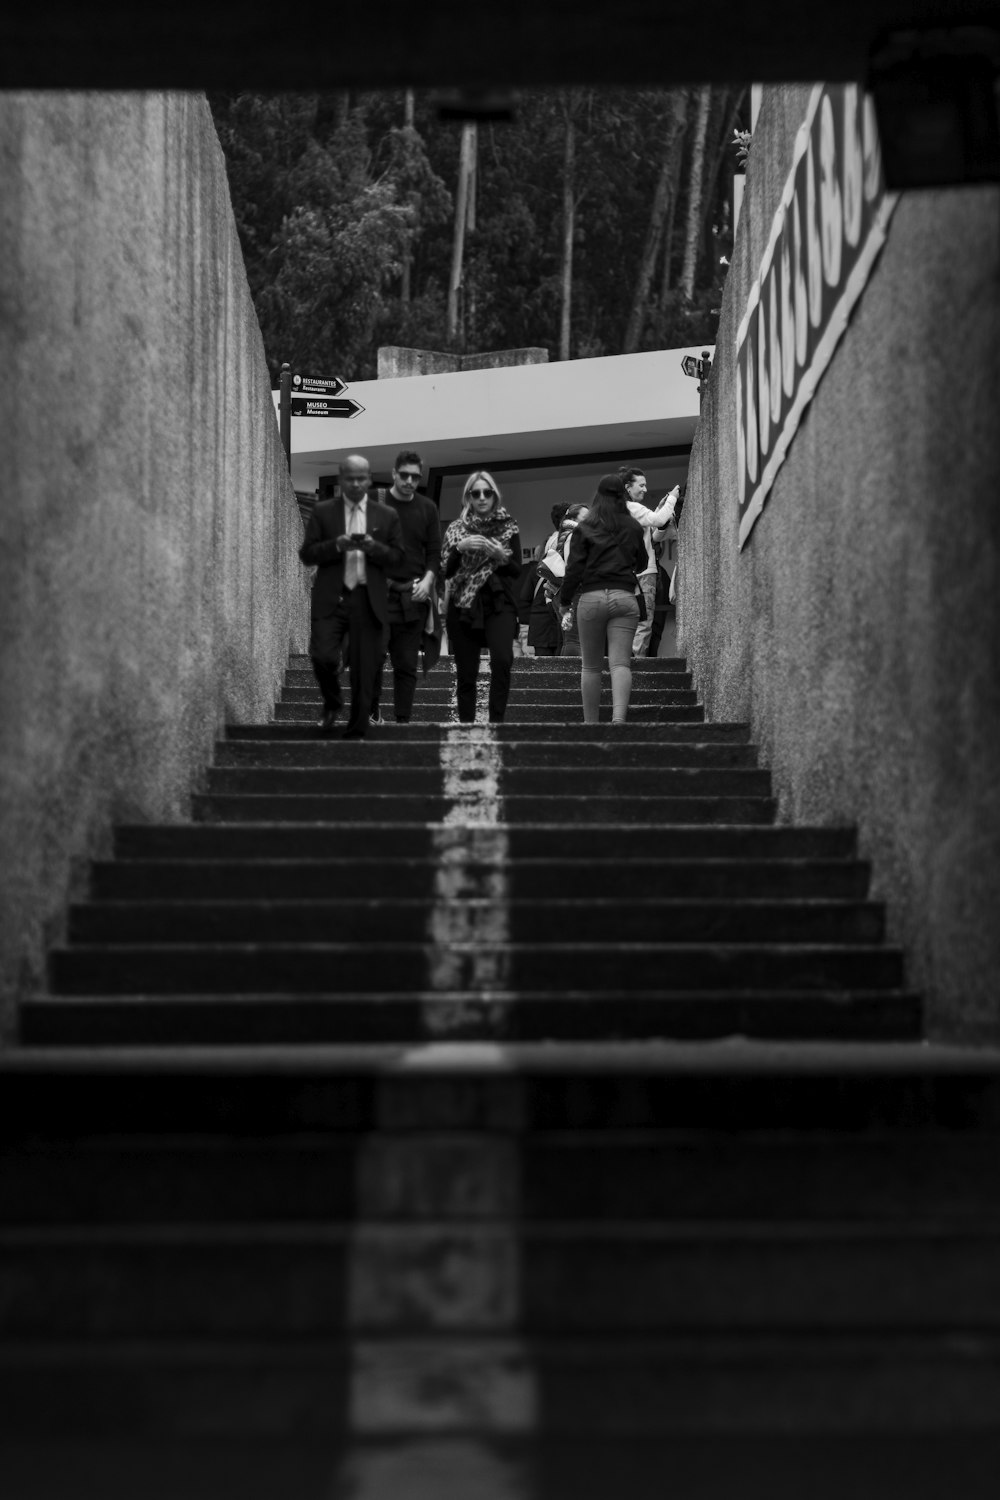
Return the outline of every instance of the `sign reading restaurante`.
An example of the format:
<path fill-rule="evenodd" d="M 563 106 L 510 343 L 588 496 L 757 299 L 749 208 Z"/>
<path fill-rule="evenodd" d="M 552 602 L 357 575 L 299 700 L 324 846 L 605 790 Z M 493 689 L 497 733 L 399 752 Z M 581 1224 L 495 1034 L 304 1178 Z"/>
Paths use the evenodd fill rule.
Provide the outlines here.
<path fill-rule="evenodd" d="M 889 219 L 899 195 L 886 193 L 873 103 L 857 86 L 816 85 L 795 143 L 792 163 L 762 262 L 737 334 L 737 385 L 740 545 L 742 549 L 762 508 L 804 412 L 834 351 L 886 237 Z"/>

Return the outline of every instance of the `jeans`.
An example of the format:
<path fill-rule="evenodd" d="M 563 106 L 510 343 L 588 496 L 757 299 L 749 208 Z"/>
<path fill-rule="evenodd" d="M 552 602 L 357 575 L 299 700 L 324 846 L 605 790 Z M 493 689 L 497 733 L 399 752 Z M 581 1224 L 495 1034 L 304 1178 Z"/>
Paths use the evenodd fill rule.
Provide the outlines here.
<path fill-rule="evenodd" d="M 632 651 L 635 656 L 643 656 L 647 654 L 653 625 L 658 573 L 654 573 L 641 575 L 638 580 L 646 605 L 646 619 L 640 622 L 636 631 Z"/>
<path fill-rule="evenodd" d="M 504 611 L 486 615 L 483 629 L 469 628 L 460 618 L 456 610 L 448 610 L 447 629 L 456 669 L 458 714 L 460 722 L 473 723 L 476 713 L 476 686 L 480 665 L 480 655 L 483 644 L 488 647 L 490 659 L 490 679 L 488 711 L 490 721 L 499 722 L 503 720 L 509 694 L 514 638 L 519 628 L 515 614 Z"/>
<path fill-rule="evenodd" d="M 590 724 L 598 723 L 604 647 L 606 635 L 612 691 L 612 723 L 625 723 L 631 689 L 632 675 L 630 664 L 633 641 L 639 621 L 639 606 L 634 594 L 620 589 L 587 590 L 579 597 L 577 608 L 577 621 L 582 653 L 581 688 L 584 722 Z"/>

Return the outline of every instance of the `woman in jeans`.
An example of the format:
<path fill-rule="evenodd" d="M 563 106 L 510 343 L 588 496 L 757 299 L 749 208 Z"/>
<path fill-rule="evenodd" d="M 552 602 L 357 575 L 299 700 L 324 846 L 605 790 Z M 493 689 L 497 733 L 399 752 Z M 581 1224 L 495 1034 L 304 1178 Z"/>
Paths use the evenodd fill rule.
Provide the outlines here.
<path fill-rule="evenodd" d="M 488 647 L 490 658 L 489 721 L 502 722 L 509 693 L 514 640 L 518 632 L 518 609 L 514 585 L 521 572 L 521 545 L 517 524 L 503 507 L 500 490 L 486 471 L 477 471 L 465 482 L 460 517 L 447 527 L 442 546 L 443 573 L 450 586 L 446 626 L 456 667 L 459 722 L 471 723 L 475 720 L 477 680 L 482 646 Z"/>
<path fill-rule="evenodd" d="M 567 611 L 577 593 L 576 618 L 582 653 L 581 687 L 584 723 L 598 723 L 604 649 L 606 637 L 612 689 L 612 723 L 625 724 L 631 688 L 631 650 L 640 615 L 636 592 L 636 575 L 646 567 L 647 559 L 642 527 L 627 512 L 625 486 L 617 475 L 606 475 L 601 479 L 585 520 L 580 521 L 572 537 L 560 600 Z"/>

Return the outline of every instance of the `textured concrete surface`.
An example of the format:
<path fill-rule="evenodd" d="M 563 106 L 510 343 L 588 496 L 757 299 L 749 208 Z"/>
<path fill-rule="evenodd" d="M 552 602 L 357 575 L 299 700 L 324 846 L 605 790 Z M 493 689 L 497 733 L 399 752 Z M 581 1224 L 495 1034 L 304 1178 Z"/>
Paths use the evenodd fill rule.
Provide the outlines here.
<path fill-rule="evenodd" d="M 769 235 L 810 90 L 767 89 L 751 152 L 743 210 L 721 316 L 714 368 L 692 457 L 687 502 L 680 530 L 679 650 L 687 655 L 711 719 L 747 719 L 773 777 L 782 821 L 857 822 L 863 852 L 874 861 L 874 892 L 888 902 L 890 937 L 906 946 L 909 980 L 926 994 L 931 1035 L 954 1039 L 1000 1038 L 1000 421 L 1000 190 L 989 187 L 904 194 L 890 223 L 888 239 L 744 550 L 738 552 L 735 365 L 736 332 Z"/>
<path fill-rule="evenodd" d="M 407 378 L 417 376 L 548 363 L 548 348 L 531 346 L 469 355 L 409 348 L 402 346 L 381 346 L 378 351 L 378 363 L 377 374 L 379 379 Z"/>
<path fill-rule="evenodd" d="M 289 651 L 305 648 L 307 578 L 296 557 L 302 526 L 281 451 L 261 341 L 230 207 L 224 164 L 206 102 L 200 94 L 7 94 L 0 97 L 0 442 L 3 452 L 0 518 L 0 903 L 0 1018 L 9 1037 L 17 998 L 43 984 L 45 947 L 60 936 L 66 900 L 90 857 L 107 851 L 113 822 L 182 818 L 220 725 L 268 716 Z"/>

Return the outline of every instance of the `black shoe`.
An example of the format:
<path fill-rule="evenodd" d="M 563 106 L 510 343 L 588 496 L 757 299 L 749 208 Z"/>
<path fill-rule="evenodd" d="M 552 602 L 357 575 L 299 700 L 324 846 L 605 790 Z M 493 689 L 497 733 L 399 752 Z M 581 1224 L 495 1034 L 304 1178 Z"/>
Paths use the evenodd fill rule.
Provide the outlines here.
<path fill-rule="evenodd" d="M 329 709 L 325 710 L 321 719 L 316 726 L 319 733 L 323 735 L 328 735 L 332 733 L 335 728 L 338 715 L 337 710 Z"/>
<path fill-rule="evenodd" d="M 409 716 L 402 716 L 396 715 L 395 722 L 399 724 L 406 724 L 410 722 Z"/>

